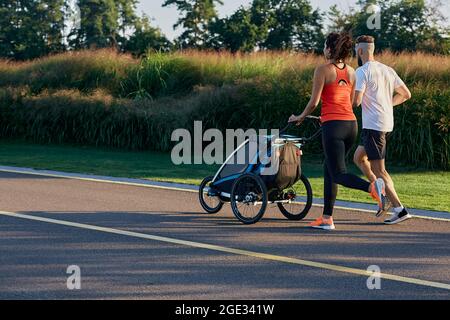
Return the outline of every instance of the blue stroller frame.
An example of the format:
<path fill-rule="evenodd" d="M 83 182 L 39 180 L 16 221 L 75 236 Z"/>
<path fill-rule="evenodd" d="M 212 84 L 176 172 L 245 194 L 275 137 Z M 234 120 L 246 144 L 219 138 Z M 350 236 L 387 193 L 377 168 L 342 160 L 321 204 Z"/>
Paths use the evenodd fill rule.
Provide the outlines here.
<path fill-rule="evenodd" d="M 267 136 L 257 138 L 265 141 L 266 152 L 261 162 L 260 156 L 261 148 L 251 150 L 251 142 L 248 138 L 238 146 L 226 159 L 214 176 L 206 177 L 199 186 L 199 201 L 205 211 L 211 214 L 219 212 L 222 208 L 224 203 L 229 202 L 236 218 L 244 224 L 252 224 L 257 222 L 263 217 L 268 204 L 276 204 L 283 215 L 290 220 L 301 220 L 307 215 L 312 205 L 312 189 L 308 179 L 301 171 L 300 164 L 297 177 L 290 177 L 290 182 L 282 187 L 276 183 L 276 175 L 269 172 L 273 161 L 278 161 L 278 157 L 272 157 L 272 150 L 279 150 L 288 144 L 296 148 L 299 163 L 303 146 L 321 133 L 320 129 L 309 138 L 292 136 L 283 133 L 289 127 L 289 123 L 280 133 L 279 137 Z M 245 161 L 236 161 L 244 152 Z M 308 119 L 320 120 L 320 118 L 309 116 Z"/>

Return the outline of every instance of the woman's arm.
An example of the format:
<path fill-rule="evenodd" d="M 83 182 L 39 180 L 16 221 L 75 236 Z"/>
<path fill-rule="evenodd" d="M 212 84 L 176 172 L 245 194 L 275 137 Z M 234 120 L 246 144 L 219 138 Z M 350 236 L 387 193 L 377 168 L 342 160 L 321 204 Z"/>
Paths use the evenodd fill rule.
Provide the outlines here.
<path fill-rule="evenodd" d="M 307 105 L 302 113 L 298 116 L 293 115 L 289 118 L 289 122 L 296 122 L 299 126 L 303 120 L 314 111 L 319 104 L 322 92 L 325 82 L 325 66 L 317 67 L 314 73 L 313 85 L 312 94 L 310 99 Z"/>

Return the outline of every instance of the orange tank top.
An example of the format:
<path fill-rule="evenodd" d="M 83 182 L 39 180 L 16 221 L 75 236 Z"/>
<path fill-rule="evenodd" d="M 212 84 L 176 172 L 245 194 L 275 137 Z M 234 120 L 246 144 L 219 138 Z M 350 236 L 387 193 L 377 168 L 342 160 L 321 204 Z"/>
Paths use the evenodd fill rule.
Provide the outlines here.
<path fill-rule="evenodd" d="M 322 122 L 325 122 L 335 120 L 356 120 L 351 102 L 352 84 L 349 80 L 347 66 L 345 65 L 343 69 L 338 68 L 337 66 L 333 64 L 336 70 L 337 76 L 335 81 L 324 85 L 321 97 L 322 102 L 321 117 Z"/>

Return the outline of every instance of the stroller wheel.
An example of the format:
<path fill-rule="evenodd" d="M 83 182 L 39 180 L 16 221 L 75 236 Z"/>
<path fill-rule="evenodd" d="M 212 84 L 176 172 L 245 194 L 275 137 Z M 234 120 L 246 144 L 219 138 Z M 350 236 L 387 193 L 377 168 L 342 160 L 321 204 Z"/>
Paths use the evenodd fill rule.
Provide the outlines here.
<path fill-rule="evenodd" d="M 212 181 L 213 177 L 211 175 L 210 177 L 206 177 L 201 183 L 199 189 L 199 200 L 202 207 L 206 212 L 212 214 L 216 213 L 220 211 L 223 205 L 223 203 L 219 198 L 218 196 L 212 196 L 208 195 L 209 187 L 211 181 Z"/>
<path fill-rule="evenodd" d="M 246 224 L 252 224 L 258 222 L 264 214 L 267 206 L 267 190 L 265 184 L 259 176 L 250 173 L 248 174 L 244 174 L 235 180 L 231 190 L 230 201 L 232 210 L 237 219 Z"/>
<path fill-rule="evenodd" d="M 293 186 L 285 190 L 284 191 L 288 198 L 292 199 L 293 203 L 277 203 L 279 209 L 284 216 L 290 220 L 301 220 L 306 217 L 312 205 L 313 198 L 312 189 L 309 181 L 306 176 L 302 175 L 301 176 L 300 180 Z M 305 203 L 299 203 L 300 201 Z"/>

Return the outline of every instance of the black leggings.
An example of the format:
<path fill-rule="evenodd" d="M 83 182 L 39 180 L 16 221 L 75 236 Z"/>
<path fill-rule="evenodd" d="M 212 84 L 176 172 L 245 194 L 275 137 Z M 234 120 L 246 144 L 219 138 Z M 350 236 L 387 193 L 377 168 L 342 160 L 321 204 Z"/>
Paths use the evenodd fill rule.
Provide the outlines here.
<path fill-rule="evenodd" d="M 337 184 L 350 188 L 368 192 L 370 183 L 351 173 L 347 173 L 346 162 L 346 157 L 356 140 L 358 132 L 358 126 L 356 121 L 352 121 L 335 120 L 323 123 L 322 142 L 325 156 L 324 169 L 324 204 L 323 215 L 332 215 L 338 189 Z"/>

